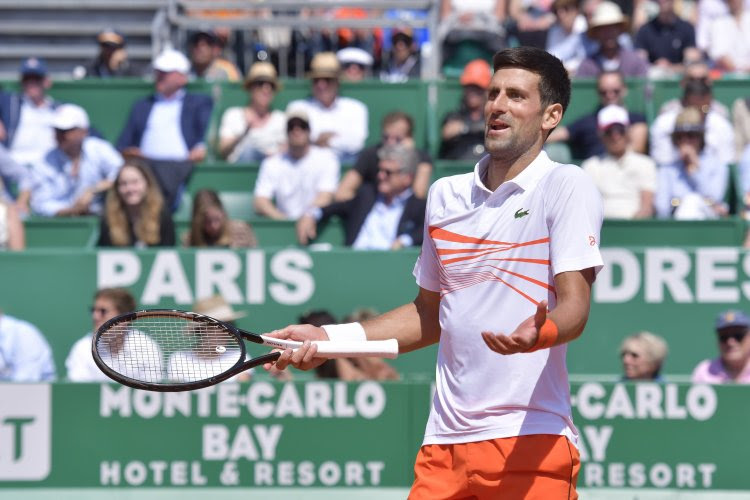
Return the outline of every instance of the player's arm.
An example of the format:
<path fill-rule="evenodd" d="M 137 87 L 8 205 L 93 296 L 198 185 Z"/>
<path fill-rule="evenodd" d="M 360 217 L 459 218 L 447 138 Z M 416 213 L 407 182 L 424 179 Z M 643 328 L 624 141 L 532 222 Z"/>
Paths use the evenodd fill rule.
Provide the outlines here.
<path fill-rule="evenodd" d="M 393 338 L 397 339 L 400 353 L 409 352 L 438 342 L 440 337 L 439 315 L 440 293 L 421 288 L 413 302 L 403 305 L 368 321 L 362 323 L 366 340 L 383 340 Z M 313 368 L 323 362 L 322 358 L 312 359 L 318 347 L 308 342 L 314 340 L 328 340 L 329 336 L 324 329 L 310 325 L 291 325 L 279 330 L 274 331 L 267 335 L 279 338 L 301 341 L 307 341 L 303 347 L 294 351 L 289 349 L 283 352 L 274 365 L 281 370 L 289 365 L 305 370 Z M 266 369 L 271 367 L 267 364 Z"/>
<path fill-rule="evenodd" d="M 487 332 L 480 332 L 489 349 L 501 354 L 511 354 L 529 352 L 566 343 L 576 339 L 582 333 L 588 319 L 590 308 L 591 287 L 594 280 L 594 268 L 560 273 L 554 276 L 557 304 L 554 310 L 547 312 L 547 301 L 540 302 L 534 315 L 523 321 L 511 334 Z"/>

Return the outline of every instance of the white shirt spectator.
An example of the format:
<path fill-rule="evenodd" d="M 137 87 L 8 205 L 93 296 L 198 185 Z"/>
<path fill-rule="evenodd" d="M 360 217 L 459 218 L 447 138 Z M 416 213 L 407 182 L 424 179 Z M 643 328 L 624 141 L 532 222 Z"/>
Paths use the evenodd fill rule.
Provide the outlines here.
<path fill-rule="evenodd" d="M 55 134 L 51 124 L 55 114 L 54 108 L 51 100 L 47 99 L 43 105 L 37 107 L 28 99 L 23 97 L 18 126 L 9 149 L 12 158 L 21 165 L 27 165 L 33 163 L 41 158 L 51 149 L 56 147 Z"/>
<path fill-rule="evenodd" d="M 340 173 L 340 164 L 336 156 L 331 150 L 311 145 L 307 154 L 302 158 L 295 160 L 288 153 L 277 154 L 266 159 L 261 164 L 254 191 L 254 196 L 273 199 L 277 208 L 290 219 L 297 219 L 311 207 L 318 193 L 325 192 L 334 193 L 338 185 Z"/>
<path fill-rule="evenodd" d="M 186 90 L 182 89 L 169 99 L 158 94 L 154 103 L 141 139 L 140 150 L 145 157 L 156 160 L 174 160 L 178 161 L 187 159 L 189 154 L 188 147 L 180 129 L 182 109 Z"/>
<path fill-rule="evenodd" d="M 707 51 L 710 58 L 715 61 L 723 57 L 728 57 L 739 71 L 745 71 L 750 70 L 750 11 L 744 11 L 739 22 L 731 14 L 727 14 L 714 20 L 710 26 Z"/>
<path fill-rule="evenodd" d="M 287 114 L 297 109 L 303 110 L 309 117 L 311 139 L 314 143 L 323 132 L 335 132 L 329 144 L 341 161 L 352 162 L 356 159 L 356 155 L 363 147 L 368 134 L 368 108 L 361 102 L 355 99 L 338 96 L 330 107 L 323 107 L 320 102 L 312 98 L 292 101 L 287 107 Z"/>
<path fill-rule="evenodd" d="M 648 156 L 631 151 L 627 151 L 620 159 L 609 155 L 601 157 L 595 156 L 584 161 L 581 166 L 586 173 L 590 175 L 602 196 L 603 200 L 605 218 L 624 219 L 632 219 L 641 207 L 641 191 L 656 192 L 657 182 L 657 174 L 655 162 Z"/>
<path fill-rule="evenodd" d="M 718 157 L 723 163 L 730 164 L 735 162 L 734 130 L 730 121 L 710 109 L 705 120 L 705 150 L 714 156 Z M 672 134 L 677 116 L 681 110 L 676 110 L 658 115 L 650 129 L 650 156 L 659 166 L 676 162 L 678 158 L 678 153 L 672 142 Z"/>
<path fill-rule="evenodd" d="M 39 330 L 32 323 L 4 314 L 0 318 L 0 381 L 27 382 L 54 381 L 56 372 L 51 350 L 47 341 Z"/>
<path fill-rule="evenodd" d="M 102 372 L 95 363 L 93 359 L 91 350 L 92 338 L 92 334 L 91 333 L 76 341 L 68 355 L 65 362 L 67 373 L 67 379 L 71 381 L 82 382 L 111 381 L 111 379 Z"/>
<path fill-rule="evenodd" d="M 283 112 L 278 110 L 271 111 L 268 121 L 262 126 L 248 129 L 244 107 L 231 107 L 225 111 L 222 117 L 219 132 L 220 140 L 244 137 L 237 144 L 227 158 L 229 162 L 261 161 L 253 158 L 246 158 L 245 151 L 260 153 L 262 157 L 267 157 L 279 152 L 286 141 L 286 118 Z"/>

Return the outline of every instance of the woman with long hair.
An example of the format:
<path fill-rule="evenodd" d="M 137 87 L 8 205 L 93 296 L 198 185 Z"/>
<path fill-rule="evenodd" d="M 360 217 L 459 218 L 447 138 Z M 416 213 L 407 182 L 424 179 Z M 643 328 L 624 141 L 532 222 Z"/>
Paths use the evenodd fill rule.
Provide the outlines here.
<path fill-rule="evenodd" d="M 243 221 L 229 218 L 217 193 L 209 189 L 203 189 L 196 192 L 193 201 L 190 231 L 182 238 L 185 246 L 201 247 L 206 246 L 216 246 L 234 248 L 244 248 L 257 246 L 257 239 L 250 225 Z"/>
<path fill-rule="evenodd" d="M 101 219 L 98 246 L 133 246 L 139 248 L 158 246 L 171 246 L 175 244 L 175 236 L 174 223 L 165 202 L 156 179 L 147 165 L 140 161 L 132 159 L 127 161 L 120 170 L 114 184 L 107 194 L 104 212 Z"/>

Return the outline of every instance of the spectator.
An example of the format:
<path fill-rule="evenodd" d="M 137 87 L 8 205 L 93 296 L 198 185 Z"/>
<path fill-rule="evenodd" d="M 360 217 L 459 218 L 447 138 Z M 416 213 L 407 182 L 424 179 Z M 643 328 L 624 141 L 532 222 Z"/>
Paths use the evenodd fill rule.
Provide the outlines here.
<path fill-rule="evenodd" d="M 55 146 L 54 132 L 51 123 L 58 103 L 46 94 L 53 84 L 48 76 L 46 64 L 42 59 L 32 57 L 24 60 L 20 67 L 21 93 L 3 93 L 0 97 L 0 119 L 3 123 L 0 127 L 0 140 L 9 150 L 12 158 L 19 164 L 24 166 L 35 162 Z"/>
<path fill-rule="evenodd" d="M 584 160 L 594 156 L 600 156 L 605 154 L 605 148 L 600 136 L 597 132 L 597 114 L 603 108 L 610 105 L 625 107 L 624 103 L 628 91 L 626 83 L 622 74 L 616 71 L 604 71 L 597 77 L 597 92 L 599 96 L 599 106 L 594 112 L 582 116 L 567 126 L 559 126 L 548 136 L 547 143 L 563 141 L 568 144 L 573 158 Z M 628 140 L 629 146 L 634 152 L 643 153 L 647 152 L 648 130 L 645 115 L 639 113 L 628 111 Z"/>
<path fill-rule="evenodd" d="M 548 0 L 508 0 L 508 13 L 511 20 L 509 24 L 508 37 L 515 38 L 519 45 L 545 48 L 545 44 L 548 31 L 555 22 L 556 17 L 553 11 L 553 3 Z"/>
<path fill-rule="evenodd" d="M 147 159 L 159 183 L 169 208 L 176 209 L 179 197 L 192 170 L 193 163 L 202 161 L 206 155 L 205 137 L 212 111 L 212 101 L 209 96 L 186 92 L 190 63 L 183 54 L 175 50 L 167 49 L 156 58 L 153 64 L 155 71 L 155 93 L 134 103 L 125 126 L 117 142 L 117 147 L 125 156 Z"/>
<path fill-rule="evenodd" d="M 92 330 L 83 337 L 75 342 L 68 355 L 65 362 L 68 380 L 76 382 L 86 382 L 107 381 L 111 380 L 94 364 L 91 352 L 92 336 L 105 322 L 119 315 L 136 310 L 136 301 L 129 291 L 123 288 L 101 288 L 94 294 L 94 301 L 91 310 Z"/>
<path fill-rule="evenodd" d="M 488 63 L 481 59 L 475 59 L 466 65 L 460 78 L 463 92 L 460 108 L 448 114 L 443 121 L 439 157 L 444 159 L 463 160 L 475 162 L 485 155 L 484 141 L 485 129 L 484 107 L 487 100 L 486 92 L 492 76 L 492 72 Z"/>
<path fill-rule="evenodd" d="M 729 174 L 728 165 L 705 148 L 705 128 L 701 112 L 694 108 L 686 108 L 676 118 L 672 138 L 674 145 L 678 152 L 678 160 L 659 167 L 658 187 L 655 199 L 655 207 L 658 216 L 662 218 L 673 216 L 677 219 L 692 220 L 713 219 L 728 214 L 727 204 L 723 201 L 728 186 Z"/>
<path fill-rule="evenodd" d="M 277 220 L 296 219 L 312 206 L 325 206 L 331 202 L 339 180 L 340 165 L 338 160 L 331 150 L 311 144 L 310 117 L 298 107 L 287 114 L 287 128 L 288 150 L 265 159 L 261 164 L 254 191 L 254 208 L 258 214 Z"/>
<path fill-rule="evenodd" d="M 750 326 L 750 319 L 744 312 L 737 310 L 728 310 L 719 315 L 716 322 L 716 329 L 719 353 L 720 357 L 700 362 L 693 371 L 691 379 L 693 383 L 708 383 L 712 384 L 731 383 L 740 383 L 745 384 L 750 383 L 750 337 L 748 333 Z"/>
<path fill-rule="evenodd" d="M 579 8 L 579 0 L 554 0 L 552 7 L 557 21 L 548 29 L 546 41 L 546 50 L 560 59 L 570 75 L 575 74 L 580 64 L 586 57 L 586 51 L 583 41 L 582 34 L 586 31 L 587 23 Z"/>
<path fill-rule="evenodd" d="M 750 73 L 750 12 L 743 4 L 743 0 L 727 0 L 729 12 L 713 20 L 710 25 L 707 47 L 707 53 L 717 69 L 725 72 Z"/>
<path fill-rule="evenodd" d="M 30 199 L 31 175 L 30 169 L 25 165 L 20 165 L 13 159 L 5 146 L 0 142 L 0 201 L 4 200 L 10 203 L 15 201 L 15 206 L 19 214 L 28 214 L 30 209 L 29 207 Z M 2 124 L 0 124 L 0 129 L 2 128 Z"/>
<path fill-rule="evenodd" d="M 413 29 L 406 27 L 402 27 L 393 29 L 391 35 L 391 49 L 380 73 L 380 79 L 385 82 L 398 83 L 407 81 L 410 79 L 419 79 L 421 74 L 421 63 L 420 54 L 413 38 Z"/>
<path fill-rule="evenodd" d="M 648 63 L 636 52 L 623 46 L 618 38 L 627 30 L 627 20 L 617 4 L 605 0 L 597 5 L 588 24 L 588 37 L 600 44 L 598 50 L 585 59 L 580 65 L 576 73 L 576 77 L 595 77 L 604 71 L 618 71 L 626 77 L 645 77 L 648 72 Z"/>
<path fill-rule="evenodd" d="M 209 189 L 201 189 L 194 194 L 193 201 L 191 222 L 189 231 L 184 235 L 182 239 L 185 246 L 198 247 L 250 248 L 258 245 L 257 239 L 250 225 L 243 221 L 229 218 L 217 193 Z"/>
<path fill-rule="evenodd" d="M 374 61 L 373 57 L 363 49 L 356 47 L 347 47 L 339 50 L 336 54 L 338 60 L 342 68 L 341 79 L 348 82 L 359 82 L 367 78 L 371 78 L 371 71 Z"/>
<path fill-rule="evenodd" d="M 648 60 L 651 65 L 652 74 L 656 76 L 667 76 L 683 72 L 685 62 L 700 59 L 701 55 L 695 44 L 695 30 L 692 24 L 679 17 L 674 10 L 674 0 L 658 0 L 659 11 L 657 16 L 645 24 L 638 30 L 635 40 L 635 46 L 642 57 Z"/>
<path fill-rule="evenodd" d="M 633 151 L 629 148 L 627 136 L 629 124 L 628 111 L 624 108 L 613 104 L 602 108 L 598 114 L 599 133 L 606 150 L 606 155 L 591 157 L 582 163 L 583 170 L 590 175 L 602 195 L 605 218 L 630 219 L 648 218 L 653 216 L 653 199 L 656 188 L 656 164 L 647 156 Z"/>
<path fill-rule="evenodd" d="M 697 0 L 696 40 L 698 48 L 706 54 L 710 48 L 710 30 L 715 20 L 727 15 L 729 15 L 730 11 L 727 0 Z M 744 8 L 750 8 L 750 0 L 744 0 Z"/>
<path fill-rule="evenodd" d="M 203 328 L 195 328 L 194 332 L 187 333 L 197 336 L 196 345 L 189 349 L 175 352 L 170 355 L 167 364 L 167 379 L 182 382 L 198 381 L 226 371 L 240 361 L 237 349 L 226 349 L 222 354 L 216 348 L 222 338 Z M 247 315 L 243 312 L 234 311 L 230 304 L 219 294 L 196 301 L 192 306 L 193 312 L 211 317 L 218 320 L 232 324 L 238 319 Z M 253 370 L 247 370 L 224 381 L 241 382 L 250 380 Z"/>
<path fill-rule="evenodd" d="M 681 94 L 684 94 L 686 85 L 692 81 L 702 81 L 705 85 L 712 86 L 713 82 L 712 71 L 704 58 L 694 60 L 686 61 L 683 77 L 680 82 Z M 682 96 L 667 100 L 661 106 L 659 110 L 659 114 L 665 113 L 670 111 L 676 113 L 683 109 Z M 723 117 L 729 119 L 729 108 L 713 97 L 709 104 L 710 110 L 719 114 Z"/>
<path fill-rule="evenodd" d="M 411 190 L 418 162 L 418 153 L 412 148 L 402 144 L 384 145 L 378 152 L 379 166 L 377 187 L 371 184 L 363 184 L 353 199 L 336 203 L 307 211 L 297 222 L 297 234 L 299 242 L 304 245 L 316 238 L 318 226 L 334 215 L 344 219 L 345 245 L 362 250 L 397 250 L 404 247 L 422 245 L 424 218 L 426 203 L 425 199 L 416 197 Z"/>
<path fill-rule="evenodd" d="M 122 156 L 105 140 L 88 135 L 89 129 L 89 119 L 83 108 L 74 104 L 63 104 L 56 109 L 52 124 L 55 131 L 57 147 L 49 151 L 43 158 L 32 165 L 32 183 L 31 206 L 33 213 L 44 216 L 75 216 L 101 213 L 104 194 L 111 186 L 123 162 Z"/>
<path fill-rule="evenodd" d="M 668 353 L 668 347 L 663 338 L 650 332 L 642 331 L 626 337 L 622 342 L 620 350 L 623 368 L 623 379 L 631 381 L 663 381 L 661 370 Z"/>
<path fill-rule="evenodd" d="M 132 246 L 139 248 L 158 246 L 171 246 L 175 244 L 175 234 L 173 220 L 165 204 L 157 182 L 147 165 L 141 161 L 131 159 L 126 161 L 120 170 L 113 186 L 108 190 L 104 209 L 101 219 L 98 246 Z"/>
<path fill-rule="evenodd" d="M 354 166 L 345 173 L 334 197 L 335 201 L 345 201 L 353 198 L 361 184 L 366 183 L 376 185 L 378 177 L 378 149 L 387 144 L 404 144 L 415 148 L 413 136 L 413 118 L 408 114 L 401 111 L 394 111 L 389 113 L 383 118 L 381 126 L 382 127 L 381 140 L 376 144 L 362 150 Z M 412 189 L 417 197 L 426 198 L 431 178 L 433 167 L 429 153 L 423 150 L 418 150 L 419 162 Z"/>
<path fill-rule="evenodd" d="M 750 145 L 748 145 L 741 156 L 738 166 L 740 181 L 740 185 L 739 187 L 742 193 L 742 202 L 741 213 L 746 222 L 750 219 Z M 750 248 L 750 228 L 748 228 L 743 244 L 744 248 Z"/>
<path fill-rule="evenodd" d="M 269 62 L 256 62 L 251 67 L 243 85 L 249 94 L 249 104 L 244 107 L 230 107 L 223 114 L 219 131 L 219 149 L 222 156 L 232 163 L 256 163 L 282 150 L 285 145 L 286 138 L 285 133 L 286 119 L 282 111 L 271 109 L 271 104 L 275 95 L 281 88 L 275 67 Z"/>
<path fill-rule="evenodd" d="M 444 66 L 456 59 L 467 45 L 476 52 L 488 57 L 507 46 L 505 25 L 506 19 L 507 0 L 441 0 L 440 18 L 435 43 L 442 43 Z"/>
<path fill-rule="evenodd" d="M 315 55 L 311 63 L 312 96 L 306 99 L 292 101 L 287 107 L 287 112 L 301 110 L 308 114 L 312 140 L 316 146 L 332 148 L 342 163 L 352 163 L 363 146 L 368 134 L 368 109 L 362 102 L 348 97 L 339 96 L 340 66 L 335 54 L 331 52 L 323 52 Z"/>
<path fill-rule="evenodd" d="M 685 84 L 682 97 L 682 106 L 665 112 L 658 115 L 652 124 L 650 130 L 650 154 L 659 166 L 675 162 L 678 158 L 678 153 L 673 143 L 672 134 L 677 116 L 683 109 L 690 107 L 700 110 L 705 134 L 704 138 L 706 151 L 726 165 L 736 161 L 734 142 L 734 131 L 730 122 L 712 107 L 713 97 L 712 88 L 709 82 L 704 80 L 688 80 Z"/>
<path fill-rule="evenodd" d="M 53 381 L 56 376 L 55 367 L 50 346 L 43 335 L 33 324 L 6 314 L 0 311 L 0 381 L 15 382 L 44 382 Z"/>
<path fill-rule="evenodd" d="M 189 50 L 192 67 L 191 72 L 191 76 L 208 81 L 229 81 L 236 82 L 241 80 L 241 76 L 239 71 L 235 65 L 221 56 L 223 48 L 215 31 L 208 29 L 202 29 L 191 36 L 189 40 L 190 49 Z"/>
<path fill-rule="evenodd" d="M 89 63 L 82 71 L 80 75 L 74 71 L 75 76 L 94 78 L 103 78 L 132 77 L 141 76 L 143 72 L 140 68 L 135 67 L 129 59 L 125 46 L 126 42 L 125 37 L 117 31 L 108 27 L 97 34 L 97 40 L 99 47 L 99 52 L 94 60 Z"/>
<path fill-rule="evenodd" d="M 0 251 L 5 250 L 17 251 L 25 249 L 25 230 L 17 209 L 15 205 L 7 203 L 0 198 Z"/>

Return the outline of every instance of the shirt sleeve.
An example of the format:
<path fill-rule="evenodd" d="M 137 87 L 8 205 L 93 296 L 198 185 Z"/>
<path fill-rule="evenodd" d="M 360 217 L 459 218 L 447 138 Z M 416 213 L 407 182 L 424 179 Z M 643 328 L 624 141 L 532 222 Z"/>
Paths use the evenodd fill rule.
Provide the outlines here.
<path fill-rule="evenodd" d="M 317 193 L 325 192 L 332 193 L 336 191 L 339 182 L 340 172 L 340 163 L 336 155 L 329 151 L 326 151 L 325 160 L 322 166 L 321 174 L 318 178 L 317 189 Z"/>
<path fill-rule="evenodd" d="M 330 139 L 330 146 L 337 150 L 349 153 L 356 153 L 362 149 L 368 134 L 368 109 L 363 103 L 353 100 L 349 100 L 344 117 L 346 134 L 337 134 Z"/>
<path fill-rule="evenodd" d="M 17 340 L 11 355 L 11 380 L 15 382 L 28 382 L 51 381 L 55 379 L 55 368 L 50 347 L 46 340 L 36 327 L 28 323 L 18 321 L 14 326 Z"/>
<path fill-rule="evenodd" d="M 427 208 L 425 212 L 424 233 L 420 254 L 418 257 L 413 270 L 413 274 L 418 285 L 422 288 L 439 293 L 441 289 L 440 280 L 440 264 L 434 242 L 430 236 L 429 229 L 434 209 L 435 198 L 440 198 L 435 194 L 436 187 L 440 185 L 441 181 L 437 181 L 429 190 L 427 201 Z"/>
<path fill-rule="evenodd" d="M 35 214 L 49 217 L 53 216 L 59 211 L 69 206 L 68 202 L 57 199 L 57 195 L 53 183 L 44 173 L 45 167 L 41 164 L 32 164 L 31 173 L 31 186 L 32 194 L 30 202 L 31 211 Z"/>
<path fill-rule="evenodd" d="M 114 181 L 120 169 L 124 162 L 123 158 L 119 152 L 110 144 L 102 139 L 99 149 L 101 161 L 101 171 L 102 177 L 108 179 L 106 180 Z"/>
<path fill-rule="evenodd" d="M 656 192 L 657 186 L 657 172 L 655 164 L 650 158 L 643 158 L 638 170 L 638 188 L 643 191 Z"/>
<path fill-rule="evenodd" d="M 670 165 L 665 165 L 659 168 L 658 173 L 657 191 L 655 192 L 654 201 L 654 207 L 658 218 L 669 218 L 671 215 L 671 205 L 674 167 Z"/>
<path fill-rule="evenodd" d="M 219 138 L 223 140 L 226 139 L 233 139 L 242 135 L 246 128 L 242 115 L 242 108 L 238 107 L 233 107 L 226 110 L 222 117 L 219 132 Z"/>
<path fill-rule="evenodd" d="M 550 173 L 546 188 L 549 195 L 546 202 L 546 215 L 550 238 L 550 259 L 554 275 L 564 272 L 581 270 L 593 267 L 597 273 L 604 264 L 599 250 L 601 228 L 603 220 L 603 209 L 601 196 L 590 177 L 576 166 L 563 166 Z"/>
<path fill-rule="evenodd" d="M 275 192 L 276 179 L 273 170 L 274 170 L 272 162 L 274 158 L 268 158 L 262 162 L 259 170 L 258 177 L 255 184 L 254 191 L 254 196 L 272 199 Z"/>

